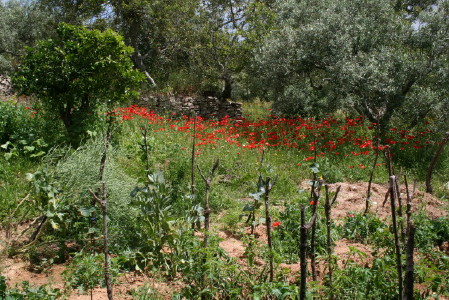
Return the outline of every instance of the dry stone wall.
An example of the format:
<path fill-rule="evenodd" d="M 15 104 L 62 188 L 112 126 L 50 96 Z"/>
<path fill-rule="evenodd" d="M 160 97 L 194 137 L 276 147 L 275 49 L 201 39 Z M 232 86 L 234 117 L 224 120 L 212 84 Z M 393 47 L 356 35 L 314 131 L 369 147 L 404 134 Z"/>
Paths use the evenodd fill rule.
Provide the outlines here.
<path fill-rule="evenodd" d="M 233 102 L 209 96 L 186 96 L 178 95 L 163 94 L 159 95 L 153 95 L 142 97 L 138 104 L 151 110 L 153 110 L 159 113 L 174 113 L 184 115 L 191 115 L 195 114 L 207 119 L 221 119 L 226 116 L 236 119 L 242 117 L 242 110 L 241 103 Z"/>
<path fill-rule="evenodd" d="M 9 77 L 2 75 L 0 75 L 0 96 L 1 98 L 5 97 L 9 97 L 14 95 L 14 90 L 13 90 L 11 81 Z"/>

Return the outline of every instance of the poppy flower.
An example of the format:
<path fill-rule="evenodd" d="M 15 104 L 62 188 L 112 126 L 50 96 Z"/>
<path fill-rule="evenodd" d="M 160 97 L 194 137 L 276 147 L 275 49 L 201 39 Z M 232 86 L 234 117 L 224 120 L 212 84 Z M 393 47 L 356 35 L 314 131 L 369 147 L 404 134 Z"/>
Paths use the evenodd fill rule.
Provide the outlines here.
<path fill-rule="evenodd" d="M 279 222 L 274 222 L 272 225 L 272 227 L 276 228 L 277 227 L 281 225 L 282 223 L 278 221 Z"/>

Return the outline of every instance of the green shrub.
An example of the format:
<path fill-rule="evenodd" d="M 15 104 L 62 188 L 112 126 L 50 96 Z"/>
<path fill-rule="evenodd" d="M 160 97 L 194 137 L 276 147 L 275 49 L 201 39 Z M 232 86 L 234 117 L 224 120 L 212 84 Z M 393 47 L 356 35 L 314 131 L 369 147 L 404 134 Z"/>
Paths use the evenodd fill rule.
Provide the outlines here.
<path fill-rule="evenodd" d="M 35 117 L 32 110 L 24 106 L 10 102 L 0 102 L 0 144 L 4 144 L 9 141 L 13 143 L 23 140 L 31 141 L 38 138 L 40 129 L 42 124 L 40 118 Z"/>
<path fill-rule="evenodd" d="M 51 165 L 55 159 L 57 163 L 50 167 L 54 169 L 52 173 L 54 183 L 60 191 L 59 197 L 60 201 L 59 205 L 64 208 L 60 212 L 64 214 L 65 226 L 54 234 L 63 235 L 59 237 L 66 239 L 75 239 L 80 242 L 87 239 L 92 232 L 98 234 L 102 225 L 97 219 L 90 219 L 93 211 L 98 217 L 101 213 L 98 205 L 92 206 L 92 196 L 89 192 L 89 188 L 95 191 L 96 187 L 100 187 L 99 176 L 100 161 L 104 148 L 104 139 L 100 136 L 89 140 L 85 144 L 74 151 L 68 148 L 61 149 L 61 153 L 53 153 L 47 157 L 47 163 Z M 130 194 L 135 186 L 137 180 L 127 176 L 116 162 L 116 152 L 114 148 L 110 147 L 105 169 L 104 178 L 107 184 L 108 202 L 108 228 L 110 236 L 110 249 L 125 248 L 138 241 L 136 233 L 136 218 L 139 211 L 132 207 Z"/>
<path fill-rule="evenodd" d="M 413 218 L 416 228 L 415 237 L 415 244 L 418 249 L 427 249 L 432 248 L 437 245 L 440 245 L 444 242 L 449 242 L 449 217 L 446 216 L 433 219 L 429 218 L 425 213 L 422 212 L 417 214 Z"/>
<path fill-rule="evenodd" d="M 96 253 L 90 254 L 83 252 L 78 252 L 73 258 L 71 263 L 63 273 L 64 279 L 67 285 L 73 288 L 77 288 L 80 293 L 85 293 L 93 289 L 97 286 L 105 287 L 104 266 L 104 255 Z M 112 278 L 117 277 L 119 271 L 114 267 L 115 263 L 111 262 L 110 274 Z"/>
<path fill-rule="evenodd" d="M 375 216 L 371 214 L 353 213 L 348 213 L 346 217 L 343 226 L 340 227 L 340 229 L 342 236 L 350 240 L 365 243 L 369 242 L 381 247 L 384 246 L 390 246 L 392 241 L 392 236 L 387 225 L 381 220 Z"/>

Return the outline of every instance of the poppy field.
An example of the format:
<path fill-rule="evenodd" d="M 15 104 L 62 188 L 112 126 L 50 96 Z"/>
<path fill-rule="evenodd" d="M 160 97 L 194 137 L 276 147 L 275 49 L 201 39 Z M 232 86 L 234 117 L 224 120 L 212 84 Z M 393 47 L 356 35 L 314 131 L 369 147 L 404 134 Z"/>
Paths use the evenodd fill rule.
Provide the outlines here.
<path fill-rule="evenodd" d="M 50 145 L 38 136 L 43 127 L 39 109 L 16 106 L 18 112 L 10 112 L 18 121 L 9 123 L 26 125 L 29 130 L 17 131 L 21 139 L 9 136 L 10 142 L 2 145 L 0 194 L 2 198 L 0 293 L 7 299 L 35 297 L 31 299 L 104 299 L 111 296 L 115 299 L 398 299 L 446 299 L 449 295 L 449 220 L 447 214 L 447 148 L 436 155 L 445 138 L 427 122 L 408 130 L 392 127 L 382 129 L 362 116 L 334 114 L 322 119 L 277 117 L 265 103 L 245 103 L 244 111 L 252 112 L 241 119 L 224 118 L 219 120 L 173 114 L 161 115 L 135 105 L 115 109 L 106 115 L 108 122 L 90 131 L 78 149 Z M 431 178 L 433 193 L 426 193 L 429 168 L 433 164 Z"/>

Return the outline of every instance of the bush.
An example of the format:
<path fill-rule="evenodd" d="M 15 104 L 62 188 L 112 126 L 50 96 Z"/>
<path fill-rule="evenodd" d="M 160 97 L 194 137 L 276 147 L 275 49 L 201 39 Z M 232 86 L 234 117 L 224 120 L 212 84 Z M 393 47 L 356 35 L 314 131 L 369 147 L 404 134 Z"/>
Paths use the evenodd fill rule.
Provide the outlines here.
<path fill-rule="evenodd" d="M 77 288 L 80 293 L 85 293 L 93 289 L 97 286 L 105 287 L 104 266 L 104 256 L 98 253 L 90 254 L 79 252 L 75 256 L 70 264 L 63 274 L 67 285 L 74 288 Z M 110 270 L 110 274 L 114 279 L 118 274 L 118 270 L 113 267 Z"/>
<path fill-rule="evenodd" d="M 14 85 L 22 94 L 35 94 L 42 103 L 47 111 L 58 116 L 62 121 L 72 142 L 76 145 L 80 145 L 80 139 L 85 135 L 89 125 L 96 120 L 95 113 L 99 111 L 102 106 L 110 107 L 114 104 L 123 102 L 132 97 L 136 96 L 136 90 L 140 87 L 140 83 L 143 79 L 143 74 L 133 68 L 133 64 L 130 57 L 133 51 L 131 47 L 126 46 L 121 36 L 111 30 L 103 32 L 96 30 L 89 30 L 81 26 L 74 26 L 66 24 L 60 24 L 57 30 L 57 38 L 39 42 L 35 48 L 28 48 L 22 65 L 13 78 Z"/>
<path fill-rule="evenodd" d="M 364 243 L 369 242 L 373 243 L 378 246 L 387 246 L 391 245 L 392 236 L 387 225 L 381 220 L 373 215 L 369 214 L 365 215 L 361 213 L 348 213 L 345 218 L 345 222 L 342 227 L 340 227 L 343 237 L 355 241 Z"/>
<path fill-rule="evenodd" d="M 4 144 L 9 141 L 15 143 L 21 140 L 28 140 L 36 138 L 39 134 L 39 130 L 41 126 L 39 118 L 35 118 L 33 112 L 28 108 L 24 106 L 10 102 L 0 102 L 0 144 Z"/>

